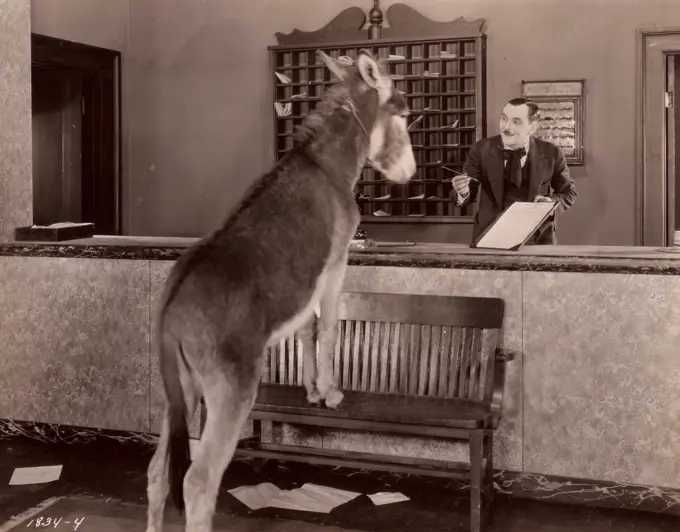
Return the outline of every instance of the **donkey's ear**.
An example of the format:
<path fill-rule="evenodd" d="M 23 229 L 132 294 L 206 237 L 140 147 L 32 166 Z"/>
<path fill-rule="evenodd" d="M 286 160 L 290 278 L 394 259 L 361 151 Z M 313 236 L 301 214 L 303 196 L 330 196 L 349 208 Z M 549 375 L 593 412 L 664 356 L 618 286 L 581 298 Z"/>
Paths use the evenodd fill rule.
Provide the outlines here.
<path fill-rule="evenodd" d="M 348 78 L 349 74 L 349 70 L 347 66 L 343 64 L 331 57 L 321 50 L 317 50 L 316 54 L 323 62 L 328 68 L 340 81 L 344 81 Z"/>
<path fill-rule="evenodd" d="M 382 69 L 378 63 L 369 52 L 365 50 L 361 50 L 356 61 L 356 65 L 363 80 L 372 88 L 379 91 L 388 88 L 390 83 L 390 79 L 384 75 Z"/>

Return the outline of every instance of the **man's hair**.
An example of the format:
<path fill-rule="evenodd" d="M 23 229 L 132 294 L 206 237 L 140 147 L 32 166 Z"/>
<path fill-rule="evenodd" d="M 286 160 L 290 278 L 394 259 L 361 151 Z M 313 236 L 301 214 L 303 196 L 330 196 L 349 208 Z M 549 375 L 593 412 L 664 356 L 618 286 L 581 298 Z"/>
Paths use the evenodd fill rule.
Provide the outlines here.
<path fill-rule="evenodd" d="M 537 104 L 525 98 L 519 97 L 521 98 L 514 98 L 506 102 L 510 105 L 515 106 L 527 105 L 528 109 L 528 117 L 530 122 L 536 122 L 540 117 L 539 108 Z"/>

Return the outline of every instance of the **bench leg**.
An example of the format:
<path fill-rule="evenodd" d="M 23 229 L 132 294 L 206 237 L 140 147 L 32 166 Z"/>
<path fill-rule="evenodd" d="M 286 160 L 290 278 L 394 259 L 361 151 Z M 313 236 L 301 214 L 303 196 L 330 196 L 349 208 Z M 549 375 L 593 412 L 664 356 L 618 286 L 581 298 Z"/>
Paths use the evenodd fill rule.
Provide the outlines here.
<path fill-rule="evenodd" d="M 202 437 L 206 420 L 206 409 L 203 397 L 200 398 L 199 405 L 199 423 L 200 427 L 199 430 L 199 439 L 202 439 Z"/>
<path fill-rule="evenodd" d="M 253 438 L 257 443 L 261 443 L 262 433 L 262 421 L 258 419 L 254 419 L 252 420 L 253 432 Z"/>
<path fill-rule="evenodd" d="M 493 440 L 491 431 L 476 431 L 471 434 L 470 443 L 471 485 L 471 532 L 487 532 L 491 522 L 491 504 L 493 496 Z"/>

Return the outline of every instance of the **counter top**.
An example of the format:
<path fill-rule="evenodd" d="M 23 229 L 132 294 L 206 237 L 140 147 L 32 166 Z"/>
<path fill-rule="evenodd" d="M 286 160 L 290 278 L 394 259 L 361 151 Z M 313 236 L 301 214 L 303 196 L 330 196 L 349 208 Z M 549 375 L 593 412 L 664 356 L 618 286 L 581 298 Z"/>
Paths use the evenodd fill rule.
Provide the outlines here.
<path fill-rule="evenodd" d="M 589 246 L 527 246 L 516 252 L 472 249 L 462 244 L 417 243 L 413 245 L 386 242 L 369 249 L 350 251 L 350 265 L 491 270 L 595 272 L 680 275 L 680 248 Z M 16 242 L 0 243 L 0 256 L 119 259 L 128 260 L 176 260 L 187 247 L 199 240 L 195 238 L 187 238 L 96 236 L 92 238 L 58 243 Z"/>

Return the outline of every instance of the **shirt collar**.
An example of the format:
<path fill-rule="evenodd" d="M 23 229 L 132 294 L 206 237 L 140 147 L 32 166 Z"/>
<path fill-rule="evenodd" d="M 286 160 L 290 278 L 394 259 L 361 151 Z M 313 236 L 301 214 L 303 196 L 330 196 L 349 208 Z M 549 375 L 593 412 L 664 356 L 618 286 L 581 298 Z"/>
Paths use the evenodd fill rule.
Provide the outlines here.
<path fill-rule="evenodd" d="M 524 148 L 528 157 L 531 142 L 531 136 L 524 147 Z M 501 144 L 503 149 L 509 149 L 503 143 Z M 520 148 L 519 148 L 517 149 L 522 149 Z"/>

